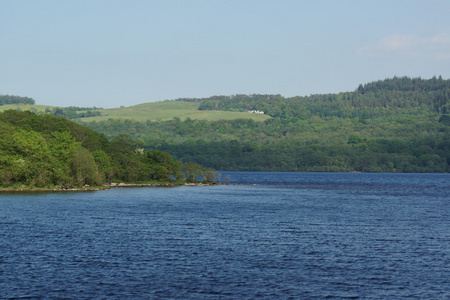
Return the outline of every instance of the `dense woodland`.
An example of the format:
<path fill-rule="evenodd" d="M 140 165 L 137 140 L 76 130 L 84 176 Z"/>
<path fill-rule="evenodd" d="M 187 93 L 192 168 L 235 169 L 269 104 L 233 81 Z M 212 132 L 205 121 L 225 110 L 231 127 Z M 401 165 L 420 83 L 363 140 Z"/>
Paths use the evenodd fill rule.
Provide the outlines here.
<path fill-rule="evenodd" d="M 195 181 L 201 176 L 204 181 L 211 182 L 216 180 L 216 174 L 209 169 L 204 169 L 195 164 L 189 163 L 182 164 L 174 160 L 170 154 L 156 149 L 144 151 L 142 144 L 126 135 L 119 135 L 110 140 L 91 129 L 64 118 L 45 114 L 38 115 L 29 111 L 21 112 L 13 110 L 8 110 L 0 114 L 0 186 L 5 187 L 23 186 L 30 187 L 56 187 L 65 188 L 89 185 L 94 186 L 102 185 L 107 182 L 128 182 L 175 181 L 185 179 L 189 181 Z"/>
<path fill-rule="evenodd" d="M 399 112 L 414 113 L 414 109 L 424 109 L 444 114 L 450 113 L 450 80 L 444 80 L 440 77 L 427 80 L 417 78 L 413 79 L 406 77 L 396 78 L 359 85 L 356 91 L 334 94 L 313 95 L 306 97 L 299 97 L 285 98 L 279 95 L 238 95 L 227 97 L 218 97 L 203 100 L 200 106 L 199 110 L 217 110 L 236 111 L 261 110 L 273 117 L 284 119 L 293 118 L 306 119 L 316 116 L 323 118 L 333 117 L 344 118 L 370 118 L 394 115 Z"/>
<path fill-rule="evenodd" d="M 249 95 L 217 96 L 205 99 L 177 99 L 184 101 L 201 102 L 200 109 L 234 111 L 262 110 L 273 118 L 262 122 L 258 122 L 246 119 L 223 121 L 186 120 L 174 119 L 170 121 L 150 122 L 137 122 L 113 119 L 102 122 L 92 122 L 87 125 L 110 138 L 123 134 L 128 134 L 141 141 L 144 148 L 163 150 L 172 154 L 175 158 L 185 162 L 193 162 L 219 170 L 300 171 L 352 171 L 375 172 L 450 172 L 450 80 L 434 77 L 430 79 L 396 77 L 361 85 L 354 92 L 286 98 L 279 95 Z"/>

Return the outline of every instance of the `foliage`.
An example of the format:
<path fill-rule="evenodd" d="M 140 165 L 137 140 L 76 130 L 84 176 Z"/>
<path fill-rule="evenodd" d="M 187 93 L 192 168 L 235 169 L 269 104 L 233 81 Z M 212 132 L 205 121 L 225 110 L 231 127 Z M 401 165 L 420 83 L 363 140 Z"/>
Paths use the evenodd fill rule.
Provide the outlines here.
<path fill-rule="evenodd" d="M 110 141 L 104 136 L 87 127 L 82 126 L 67 119 L 46 114 L 37 115 L 29 111 L 20 112 L 13 110 L 8 110 L 0 114 L 0 186 L 24 185 L 34 187 L 47 187 L 51 186 L 68 187 L 90 185 L 101 185 L 105 182 L 120 181 L 130 182 L 143 181 L 166 181 L 179 180 L 183 178 L 180 163 L 174 160 L 170 154 L 159 150 L 143 151 L 142 142 L 135 140 L 126 135 L 120 135 Z"/>
<path fill-rule="evenodd" d="M 23 97 L 10 95 L 0 95 L 0 106 L 7 104 L 25 104 L 30 105 L 35 104 L 35 100 L 31 98 L 27 97 Z"/>
<path fill-rule="evenodd" d="M 220 96 L 208 99 L 194 99 L 201 109 L 222 109 L 232 111 L 263 110 L 272 117 L 260 123 L 249 119 L 219 120 L 200 120 L 175 118 L 171 120 L 138 122 L 129 120 L 111 119 L 105 121 L 87 123 L 90 127 L 110 138 L 122 134 L 130 134 L 133 138 L 141 140 L 145 148 L 167 151 L 183 162 L 192 162 L 218 170 L 303 171 L 353 171 L 376 172 L 450 172 L 450 120 L 448 115 L 450 82 L 439 77 L 426 80 L 417 78 L 398 77 L 362 85 L 353 92 L 303 97 L 284 98 L 278 95 L 252 95 Z"/>
<path fill-rule="evenodd" d="M 70 119 L 83 118 L 91 117 L 100 116 L 102 115 L 98 108 L 94 107 L 93 108 L 85 107 L 77 107 L 71 106 L 69 107 L 54 107 L 53 109 L 47 108 L 45 109 L 45 113 L 48 113 L 58 117 L 65 117 Z"/>
<path fill-rule="evenodd" d="M 369 118 L 393 115 L 404 109 L 415 109 L 426 110 L 446 114 L 450 109 L 450 80 L 443 80 L 442 77 L 426 80 L 419 78 L 395 77 L 393 78 L 358 86 L 357 91 L 334 94 L 313 95 L 304 97 L 285 98 L 279 95 L 237 95 L 224 98 L 217 98 L 205 99 L 199 106 L 199 110 L 215 110 L 236 111 L 261 110 L 270 116 L 285 119 L 291 118 L 308 119 L 315 115 L 324 118 L 334 117 L 343 118 Z"/>

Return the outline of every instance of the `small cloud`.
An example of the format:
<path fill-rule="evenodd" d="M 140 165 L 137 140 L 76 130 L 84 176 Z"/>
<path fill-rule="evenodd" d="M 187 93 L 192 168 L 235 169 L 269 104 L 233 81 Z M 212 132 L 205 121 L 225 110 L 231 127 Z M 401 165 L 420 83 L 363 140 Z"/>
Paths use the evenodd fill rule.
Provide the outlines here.
<path fill-rule="evenodd" d="M 383 38 L 375 44 L 359 48 L 356 52 L 357 55 L 361 57 L 369 57 L 374 58 L 378 57 L 395 56 L 406 58 L 411 58 L 415 59 L 420 58 L 431 58 L 439 60 L 450 60 L 450 35 L 446 33 L 442 33 L 431 37 L 421 37 L 413 35 L 394 35 Z"/>
<path fill-rule="evenodd" d="M 383 39 L 379 42 L 377 46 L 379 50 L 392 51 L 402 51 L 402 49 L 410 49 L 412 48 L 420 42 L 415 36 L 409 35 L 394 35 Z"/>

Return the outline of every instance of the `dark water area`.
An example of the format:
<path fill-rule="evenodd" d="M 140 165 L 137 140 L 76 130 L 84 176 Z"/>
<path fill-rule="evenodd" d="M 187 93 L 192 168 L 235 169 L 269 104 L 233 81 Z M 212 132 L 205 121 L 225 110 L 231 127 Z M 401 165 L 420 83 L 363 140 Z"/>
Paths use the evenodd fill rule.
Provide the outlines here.
<path fill-rule="evenodd" d="M 235 185 L 124 188 L 85 193 L 0 194 L 0 299 L 89 299 L 96 298 L 121 299 L 343 299 L 450 299 L 450 174 L 395 174 L 222 172 L 222 182 L 227 175 Z"/>

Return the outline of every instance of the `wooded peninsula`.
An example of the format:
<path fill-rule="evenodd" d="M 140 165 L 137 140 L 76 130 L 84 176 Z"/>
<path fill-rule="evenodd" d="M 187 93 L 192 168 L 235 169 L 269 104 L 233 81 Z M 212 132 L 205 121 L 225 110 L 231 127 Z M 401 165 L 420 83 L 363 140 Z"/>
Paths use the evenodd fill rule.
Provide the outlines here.
<path fill-rule="evenodd" d="M 351 92 L 286 98 L 279 95 L 248 95 L 216 96 L 198 99 L 179 99 L 155 103 L 159 109 L 147 109 L 160 116 L 166 113 L 165 107 L 178 107 L 171 119 L 146 119 L 144 114 L 139 119 L 123 118 L 121 109 L 105 110 L 97 108 L 48 108 L 39 112 L 32 98 L 13 96 L 0 96 L 0 105 L 21 104 L 18 110 L 7 110 L 0 114 L 0 185 L 4 187 L 20 185 L 43 187 L 55 186 L 64 187 L 96 186 L 114 182 L 138 183 L 147 182 L 194 182 L 199 178 L 205 182 L 217 182 L 218 178 L 213 169 L 225 171 L 317 171 L 366 172 L 450 172 L 450 80 L 434 77 L 430 79 L 395 77 L 361 85 Z M 189 105 L 189 115 L 180 108 Z"/>
<path fill-rule="evenodd" d="M 175 161 L 169 153 L 158 150 L 145 150 L 140 143 L 125 135 L 120 135 L 110 140 L 104 136 L 87 127 L 78 124 L 64 117 L 57 117 L 47 114 L 36 114 L 29 111 L 20 112 L 13 110 L 8 110 L 0 114 L 0 187 L 17 190 L 21 189 L 42 188 L 62 190 L 66 189 L 92 187 L 102 187 L 106 184 L 110 185 L 114 182 L 119 186 L 127 186 L 118 183 L 136 184 L 149 183 L 165 183 L 180 184 L 186 182 L 196 182 L 200 178 L 203 183 L 214 183 L 218 178 L 213 170 L 201 167 L 193 163 L 182 163 Z"/>

